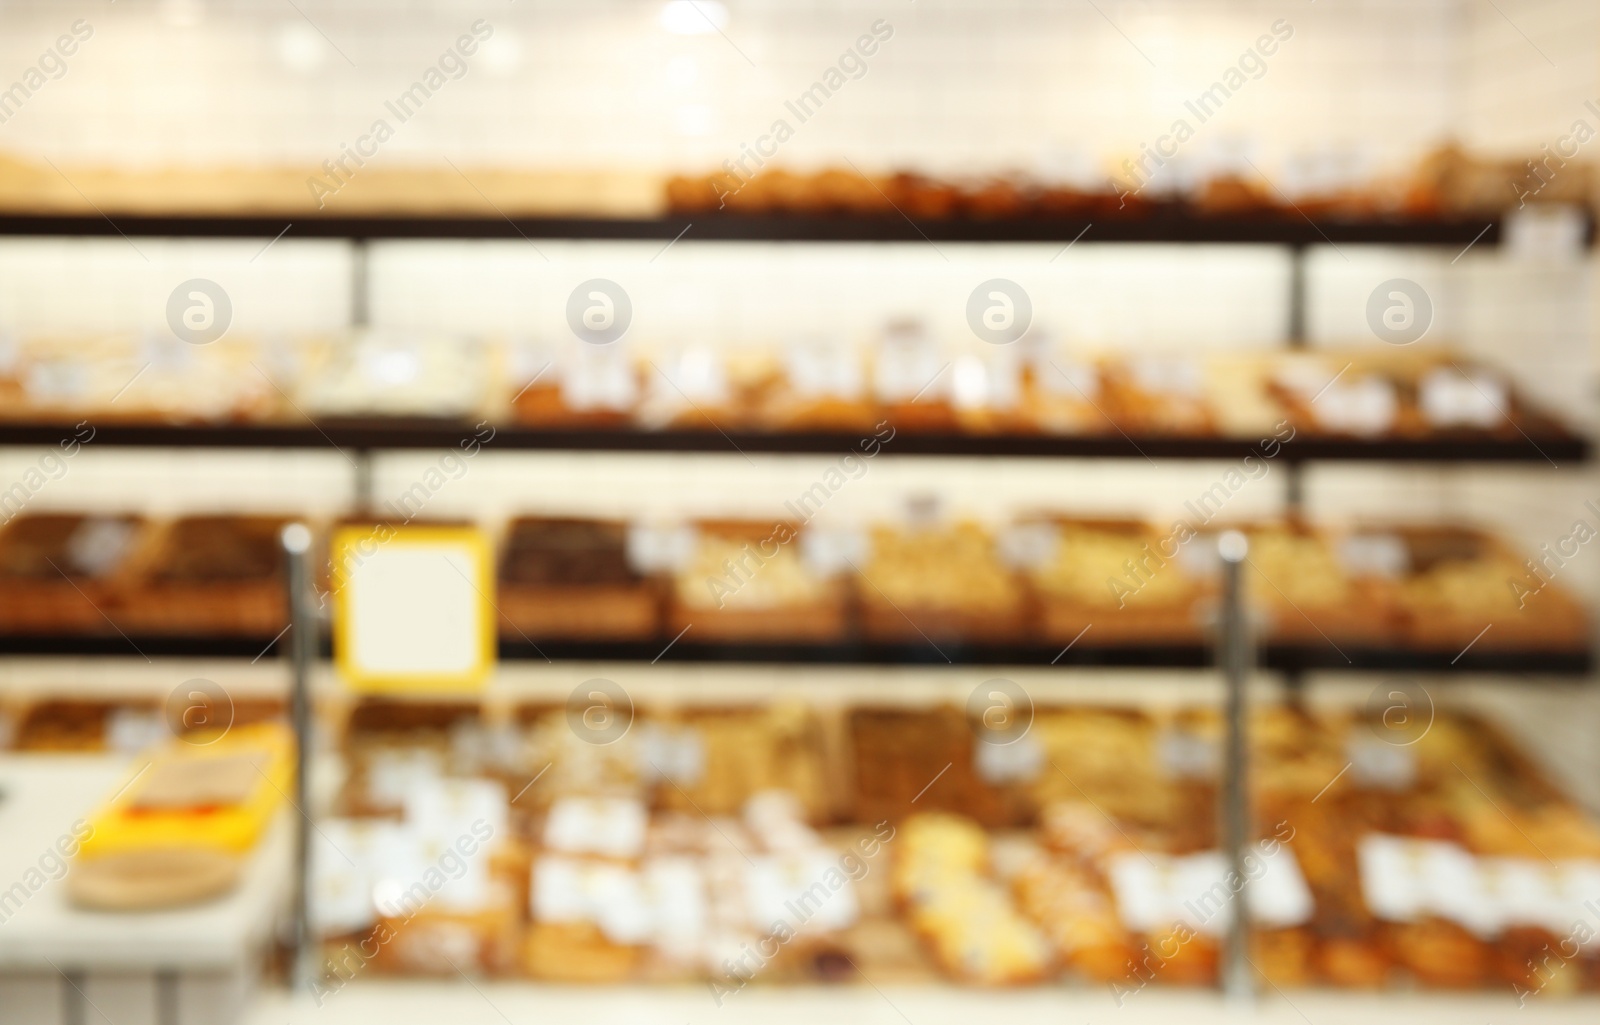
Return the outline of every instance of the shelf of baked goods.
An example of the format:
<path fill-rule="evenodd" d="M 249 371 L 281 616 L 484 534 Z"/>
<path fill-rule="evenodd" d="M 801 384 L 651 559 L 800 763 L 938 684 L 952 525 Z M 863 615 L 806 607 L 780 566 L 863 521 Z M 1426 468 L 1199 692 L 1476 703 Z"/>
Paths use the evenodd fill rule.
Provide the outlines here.
<path fill-rule="evenodd" d="M 802 172 L 757 162 L 698 176 L 612 171 L 567 172 L 476 168 L 367 168 L 355 176 L 307 179 L 302 169 L 127 169 L 39 166 L 14 158 L 0 158 L 7 188 L 0 200 L 0 235 L 350 238 L 529 238 L 858 242 L 1117 242 L 1318 245 L 1327 243 L 1465 247 L 1497 245 L 1509 203 L 1504 184 L 1527 176 L 1521 163 L 1483 160 L 1446 145 L 1399 174 L 1337 184 L 1284 169 L 1278 181 L 1307 179 L 1288 196 L 1250 164 L 1202 177 L 1152 174 L 1151 153 L 1057 181 L 1009 174 L 946 180 L 913 171 L 866 174 L 854 165 Z M 1581 174 L 1539 190 L 1537 201 L 1589 205 Z"/>
<path fill-rule="evenodd" d="M 32 338 L 0 345 L 0 444 L 222 447 L 461 448 L 467 450 L 565 450 L 920 455 L 1277 460 L 1574 461 L 1588 458 L 1588 441 L 1527 397 L 1504 371 L 1440 346 L 1142 355 L 1072 351 L 1040 332 L 1009 346 L 953 349 L 916 321 L 892 321 L 859 346 L 840 339 L 802 339 L 780 347 L 633 346 L 454 337 L 391 329 L 367 329 L 336 337 L 248 339 L 227 337 L 201 348 L 167 337 Z"/>
<path fill-rule="evenodd" d="M 1249 726 L 1253 823 L 1244 879 L 1229 884 L 1215 829 L 1222 724 L 1212 708 L 1091 706 L 1035 701 L 1026 720 L 925 698 L 915 702 L 798 702 L 788 699 L 652 702 L 641 695 L 630 718 L 584 716 L 560 696 L 501 695 L 484 700 L 324 700 L 318 734 L 335 739 L 343 780 L 311 837 L 311 912 L 327 965 L 323 992 L 338 991 L 353 974 L 717 986 L 719 996 L 776 983 L 1117 986 L 1119 1006 L 1147 989 L 1215 983 L 1221 935 L 1244 894 L 1253 926 L 1251 960 L 1267 986 L 1517 990 L 1542 1004 L 1600 986 L 1600 957 L 1575 936 L 1592 931 L 1600 869 L 1600 827 L 1485 718 L 1443 709 L 1401 721 L 1366 708 L 1255 708 Z M 171 730 L 159 702 L 53 697 L 17 705 L 12 748 L 26 752 L 138 750 Z"/>
<path fill-rule="evenodd" d="M 502 656 L 535 659 L 807 663 L 1197 666 L 1212 664 L 1209 623 L 1217 604 L 1214 495 L 1167 528 L 1131 519 L 1094 519 L 1039 513 L 997 527 L 944 519 L 918 505 L 902 522 L 847 529 L 804 522 L 815 511 L 804 497 L 789 521 L 710 520 L 666 525 L 549 517 L 519 517 L 500 532 L 496 602 Z M 1577 598 L 1540 567 L 1485 531 L 1462 526 L 1377 524 L 1321 529 L 1296 520 L 1242 525 L 1253 541 L 1248 581 L 1269 667 L 1583 673 L 1592 666 L 1587 612 Z M 19 654 L 264 656 L 275 647 L 287 624 L 278 531 L 287 520 L 263 516 L 203 516 L 156 522 L 132 515 L 40 514 L 17 517 L 0 532 L 0 652 Z"/>

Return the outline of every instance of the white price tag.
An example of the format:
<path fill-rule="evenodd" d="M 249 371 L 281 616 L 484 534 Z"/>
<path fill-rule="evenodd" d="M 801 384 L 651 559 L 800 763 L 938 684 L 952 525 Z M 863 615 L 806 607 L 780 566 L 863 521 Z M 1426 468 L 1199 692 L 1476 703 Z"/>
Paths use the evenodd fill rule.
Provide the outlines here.
<path fill-rule="evenodd" d="M 1565 204 L 1548 203 L 1531 205 L 1509 212 L 1505 227 L 1504 251 L 1518 260 L 1546 262 L 1576 262 L 1583 252 L 1586 223 L 1585 214 L 1577 207 Z"/>
<path fill-rule="evenodd" d="M 1324 429 L 1360 435 L 1371 435 L 1383 433 L 1392 427 L 1398 410 L 1398 400 L 1393 384 L 1381 378 L 1368 377 L 1347 383 L 1343 379 L 1329 386 L 1312 402 L 1311 409 L 1318 422 Z"/>
<path fill-rule="evenodd" d="M 865 532 L 858 529 L 808 527 L 800 533 L 800 552 L 807 569 L 818 576 L 832 576 L 851 569 L 851 562 L 860 567 L 868 557 L 869 543 Z"/>
<path fill-rule="evenodd" d="M 704 740 L 692 726 L 668 727 L 658 723 L 646 723 L 639 729 L 638 752 L 640 774 L 646 778 L 660 778 L 682 786 L 692 786 L 698 783 L 704 775 L 706 758 Z"/>
<path fill-rule="evenodd" d="M 865 392 L 865 377 L 861 361 L 852 348 L 846 344 L 814 339 L 790 341 L 784 348 L 783 361 L 789 385 L 796 395 L 807 399 L 830 398 L 856 400 Z"/>
<path fill-rule="evenodd" d="M 693 559 L 699 544 L 699 535 L 694 527 L 686 525 L 663 525 L 636 523 L 629 526 L 626 542 L 626 553 L 630 567 L 640 574 L 675 573 L 687 566 Z"/>
<path fill-rule="evenodd" d="M 998 550 L 1003 561 L 1012 568 L 1026 570 L 1039 570 L 1055 559 L 1062 541 L 1060 529 L 1054 523 L 1037 522 L 1011 525 L 1002 530 L 998 538 Z"/>
<path fill-rule="evenodd" d="M 1493 374 L 1475 370 L 1465 375 L 1453 367 L 1430 370 L 1420 382 L 1420 407 L 1430 424 L 1439 428 L 1462 427 L 1485 429 L 1494 427 L 1504 420 L 1509 406 L 1509 393 L 1505 382 Z"/>
<path fill-rule="evenodd" d="M 745 895 L 749 926 L 766 933 L 780 922 L 785 922 L 797 932 L 840 929 L 853 925 L 859 916 L 859 908 L 851 880 L 838 865 L 838 855 L 824 848 L 795 854 L 761 855 L 752 858 L 745 872 Z"/>
<path fill-rule="evenodd" d="M 1354 730 L 1347 736 L 1345 754 L 1351 765 L 1351 776 L 1359 786 L 1394 791 L 1403 791 L 1415 786 L 1418 770 L 1414 748 L 1388 743 L 1380 738 Z"/>
<path fill-rule="evenodd" d="M 572 797 L 559 799 L 552 805 L 545 824 L 543 842 L 549 849 L 566 853 L 594 854 L 618 858 L 635 858 L 643 851 L 648 815 L 640 801 L 624 798 L 586 798 Z"/>
<path fill-rule="evenodd" d="M 1409 571 L 1409 550 L 1403 538 L 1394 534 L 1361 534 L 1345 537 L 1339 541 L 1336 551 L 1343 568 L 1354 576 L 1375 576 L 1391 579 L 1402 576 Z"/>
<path fill-rule="evenodd" d="M 1003 744 L 979 742 L 974 745 L 974 770 L 981 779 L 993 785 L 1031 782 L 1039 778 L 1046 763 L 1046 751 L 1032 734 L 1028 733 L 1010 743 Z"/>

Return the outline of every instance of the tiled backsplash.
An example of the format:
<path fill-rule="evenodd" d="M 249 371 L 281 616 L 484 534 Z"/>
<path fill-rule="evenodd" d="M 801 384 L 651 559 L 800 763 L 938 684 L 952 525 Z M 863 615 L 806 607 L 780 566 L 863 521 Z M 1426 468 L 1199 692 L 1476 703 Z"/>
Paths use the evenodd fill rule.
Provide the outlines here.
<path fill-rule="evenodd" d="M 74 163 L 318 165 L 384 116 L 397 128 L 382 160 L 569 167 L 703 168 L 718 165 L 783 117 L 796 129 L 778 159 L 802 167 L 852 160 L 867 169 L 908 164 L 952 173 L 1016 168 L 1095 178 L 1164 132 L 1208 89 L 1264 35 L 1289 36 L 1244 65 L 1249 79 L 1197 130 L 1183 157 L 1199 166 L 1248 156 L 1292 187 L 1310 159 L 1347 173 L 1405 163 L 1450 133 L 1490 147 L 1564 129 L 1592 82 L 1592 33 L 1570 31 L 1597 19 L 1579 0 L 1528 0 L 1513 6 L 1529 42 L 1486 5 L 1460 0 L 1101 0 L 1097 4 L 1033 0 L 726 0 L 727 20 L 721 31 L 681 36 L 662 27 L 663 0 L 382 3 L 371 0 L 125 0 L 118 4 L 9 2 L 0 47 L 0 80 L 22 75 L 58 35 L 82 18 L 94 33 L 0 130 L 0 148 Z M 845 66 L 851 76 L 802 126 L 787 107 L 876 24 L 891 36 Z M 477 24 L 481 39 L 444 64 L 444 85 L 402 126 L 386 108 Z"/>

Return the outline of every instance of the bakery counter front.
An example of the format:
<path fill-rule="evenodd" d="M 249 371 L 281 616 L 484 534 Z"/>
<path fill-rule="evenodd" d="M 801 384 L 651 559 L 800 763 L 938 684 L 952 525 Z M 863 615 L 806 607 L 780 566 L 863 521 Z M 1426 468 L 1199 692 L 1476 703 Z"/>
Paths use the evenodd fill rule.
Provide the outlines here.
<path fill-rule="evenodd" d="M 837 1014 L 925 1024 L 1000 1004 L 1016 1015 L 1235 1020 L 1217 992 L 1226 931 L 1242 907 L 1250 919 L 1249 957 L 1263 1020 L 1561 1019 L 1594 1014 L 1600 981 L 1600 828 L 1494 720 L 1461 709 L 1401 718 L 1360 707 L 1301 709 L 1260 701 L 1249 716 L 1252 828 L 1243 877 L 1226 871 L 1217 826 L 1222 719 L 1203 698 L 1150 703 L 1108 673 L 1083 682 L 1109 704 L 1037 698 L 1003 678 L 870 700 L 858 683 L 797 671 L 811 687 L 781 687 L 686 669 L 633 693 L 597 676 L 560 692 L 493 688 L 483 697 L 320 699 L 308 880 L 314 981 L 293 999 L 281 983 L 285 931 L 274 932 L 292 885 L 280 707 L 256 701 L 234 726 L 165 736 L 160 712 L 139 698 L 47 699 L 18 717 L 13 752 L 0 759 L 0 866 L 16 884 L 0 893 L 0 986 L 26 1025 L 77 1022 L 111 1000 L 189 1022 L 296 1020 L 304 1004 L 331 1021 L 470 1013 L 520 1020 L 635 1014 Z M 279 984 L 246 998 L 263 972 Z"/>
<path fill-rule="evenodd" d="M 292 824 L 271 792 L 276 784 L 257 773 L 282 774 L 269 749 L 247 740 L 201 756 L 110 753 L 0 753 L 0 961 L 0 1020 L 17 1025 L 67 1025 L 103 1017 L 120 1025 L 226 1025 L 237 1020 L 249 1004 L 269 954 L 290 884 Z"/>

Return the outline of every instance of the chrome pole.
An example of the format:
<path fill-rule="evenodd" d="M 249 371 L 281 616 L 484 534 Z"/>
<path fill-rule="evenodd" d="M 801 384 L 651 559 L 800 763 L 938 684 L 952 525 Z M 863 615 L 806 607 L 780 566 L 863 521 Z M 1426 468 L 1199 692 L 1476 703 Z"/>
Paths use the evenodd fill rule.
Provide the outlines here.
<path fill-rule="evenodd" d="M 1220 837 L 1224 856 L 1233 880 L 1247 880 L 1244 861 L 1250 832 L 1247 780 L 1247 751 L 1246 684 L 1252 660 L 1243 591 L 1242 568 L 1248 557 L 1248 538 L 1236 531 L 1226 531 L 1219 540 L 1223 580 L 1223 598 L 1219 631 L 1219 656 L 1225 680 L 1225 742 L 1219 798 Z M 1249 918 L 1246 886 L 1240 885 L 1233 898 L 1233 912 L 1225 939 L 1221 969 L 1221 984 L 1226 999 L 1231 1003 L 1248 1003 L 1253 999 L 1254 987 L 1249 956 Z"/>
<path fill-rule="evenodd" d="M 321 981 L 321 967 L 310 918 L 310 862 L 311 808 L 310 765 L 313 747 L 312 713 L 309 687 L 319 630 L 310 598 L 309 556 L 312 537 L 306 524 L 291 523 L 282 530 L 281 543 L 286 556 L 290 622 L 288 645 L 291 667 L 291 717 L 296 740 L 295 800 L 297 806 L 293 888 L 291 986 L 295 992 L 311 992 L 314 983 Z"/>

